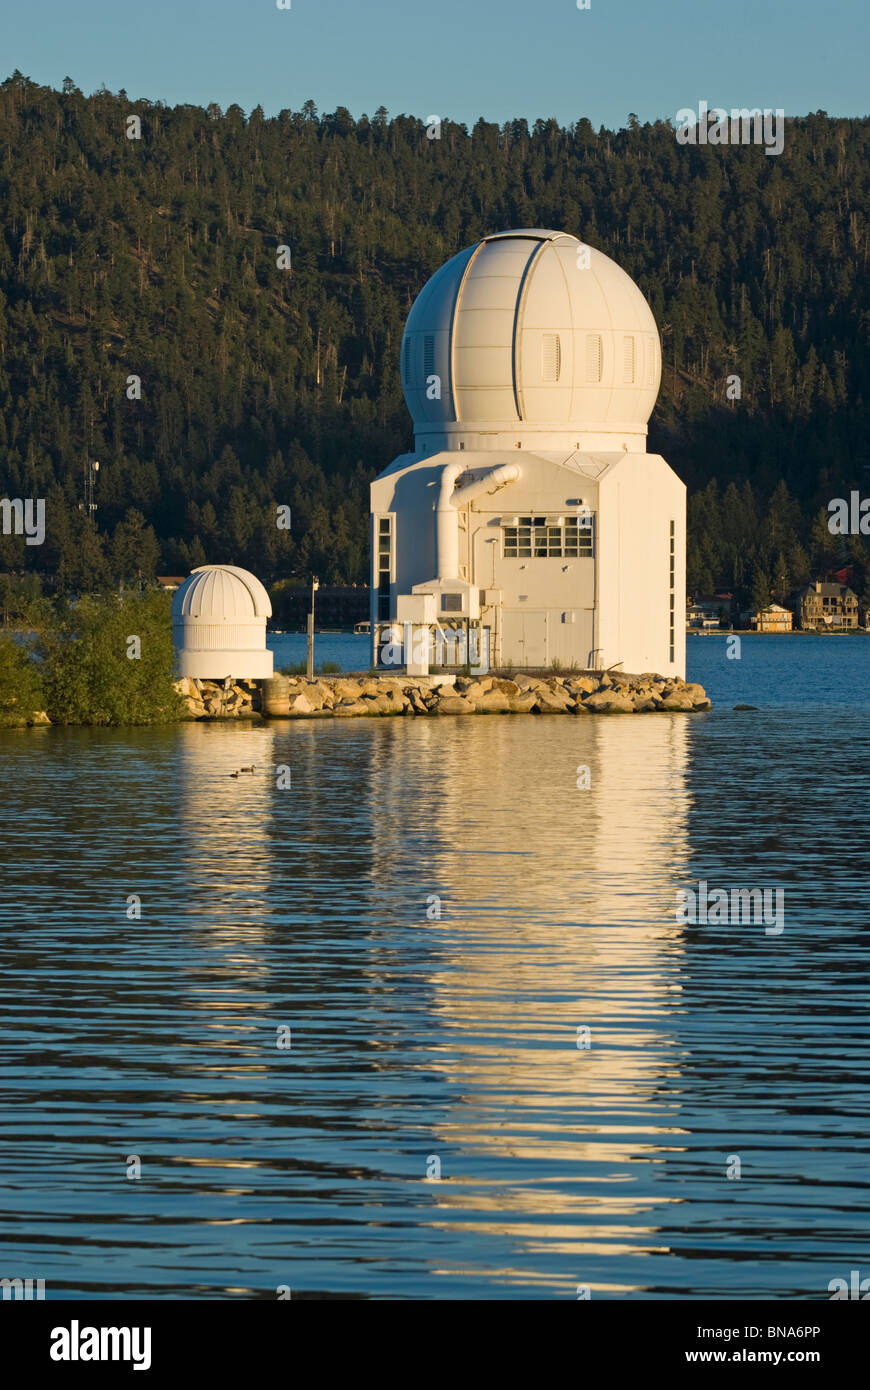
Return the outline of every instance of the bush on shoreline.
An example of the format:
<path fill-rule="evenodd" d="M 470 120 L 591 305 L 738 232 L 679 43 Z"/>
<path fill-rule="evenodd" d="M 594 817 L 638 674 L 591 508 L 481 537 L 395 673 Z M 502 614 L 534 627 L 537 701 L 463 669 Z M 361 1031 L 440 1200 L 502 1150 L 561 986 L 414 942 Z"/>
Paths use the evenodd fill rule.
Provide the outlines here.
<path fill-rule="evenodd" d="M 170 598 L 166 593 L 151 591 L 141 595 L 103 598 L 83 597 L 73 605 L 61 604 L 55 613 L 55 622 L 41 632 L 38 650 L 45 709 L 52 723 L 68 725 L 135 725 L 170 722 L 186 717 L 186 704 L 173 688 L 174 655 L 170 622 Z"/>
<path fill-rule="evenodd" d="M 44 708 L 44 697 L 39 669 L 28 646 L 13 636 L 5 633 L 0 635 L 0 727 L 14 727 L 26 724 L 33 713 Z"/>

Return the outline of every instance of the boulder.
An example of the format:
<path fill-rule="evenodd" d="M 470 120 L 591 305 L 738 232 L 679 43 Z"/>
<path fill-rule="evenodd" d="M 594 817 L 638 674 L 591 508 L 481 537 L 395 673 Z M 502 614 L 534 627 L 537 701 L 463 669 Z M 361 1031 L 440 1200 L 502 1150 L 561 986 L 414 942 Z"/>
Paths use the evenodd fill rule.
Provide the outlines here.
<path fill-rule="evenodd" d="M 332 689 L 335 697 L 343 702 L 349 700 L 357 701 L 362 693 L 362 688 L 359 681 L 344 678 L 336 680 L 332 685 Z"/>
<path fill-rule="evenodd" d="M 596 692 L 599 688 L 599 678 L 594 676 L 584 676 L 570 682 L 572 687 L 587 694 Z"/>
<path fill-rule="evenodd" d="M 632 700 L 626 695 L 610 690 L 605 689 L 589 695 L 583 703 L 586 710 L 596 714 L 634 713 L 634 706 Z"/>
<path fill-rule="evenodd" d="M 500 690 L 487 690 L 478 698 L 474 702 L 479 713 L 504 713 L 509 711 L 511 707 L 508 696 Z"/>
<path fill-rule="evenodd" d="M 335 717 L 353 717 L 365 715 L 372 713 L 370 706 L 372 702 L 359 699 L 345 699 L 334 707 L 332 712 Z"/>
<path fill-rule="evenodd" d="M 380 694 L 373 696 L 364 694 L 361 698 L 361 702 L 365 708 L 366 713 L 372 715 L 386 715 L 395 712 L 395 707 L 390 700 L 388 700 L 384 694 Z"/>
<path fill-rule="evenodd" d="M 515 681 L 506 679 L 498 679 L 493 682 L 492 688 L 496 689 L 505 694 L 506 696 L 511 697 L 518 695 L 520 689 L 518 685 Z"/>
<path fill-rule="evenodd" d="M 444 695 L 437 701 L 436 708 L 438 714 L 472 714 L 476 713 L 474 703 L 460 695 Z"/>
<path fill-rule="evenodd" d="M 676 689 L 675 689 L 663 699 L 662 708 L 669 711 L 685 711 L 692 710 L 694 706 L 692 697 Z"/>
<path fill-rule="evenodd" d="M 543 683 L 536 692 L 537 707 L 544 713 L 564 713 L 574 708 L 575 703 L 565 690 L 558 688 L 553 689 Z"/>
<path fill-rule="evenodd" d="M 51 725 L 51 720 L 45 711 L 32 711 L 27 720 L 28 725 L 34 726 L 43 725 Z"/>
<path fill-rule="evenodd" d="M 699 683 L 687 683 L 680 688 L 698 702 L 707 700 L 707 695 L 705 689 Z"/>
<path fill-rule="evenodd" d="M 290 715 L 307 715 L 313 713 L 315 707 L 309 699 L 306 693 L 299 692 L 295 694 L 291 692 L 288 702 L 288 711 Z"/>
<path fill-rule="evenodd" d="M 486 694 L 488 687 L 484 686 L 482 682 L 478 680 L 464 682 L 464 687 L 461 693 L 468 699 L 476 703 L 481 698 Z M 458 688 L 459 682 L 456 683 Z"/>
<path fill-rule="evenodd" d="M 537 704 L 537 696 L 535 691 L 519 692 L 516 696 L 507 696 L 510 711 L 514 713 L 521 713 L 526 714 L 534 710 Z"/>

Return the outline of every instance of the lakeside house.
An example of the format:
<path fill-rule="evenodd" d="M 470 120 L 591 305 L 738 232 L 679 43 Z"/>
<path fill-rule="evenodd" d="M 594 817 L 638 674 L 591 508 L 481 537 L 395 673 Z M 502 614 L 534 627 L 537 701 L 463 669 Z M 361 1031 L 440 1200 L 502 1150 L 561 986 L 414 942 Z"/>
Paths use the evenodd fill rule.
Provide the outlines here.
<path fill-rule="evenodd" d="M 772 603 L 751 615 L 750 624 L 757 632 L 791 632 L 793 628 L 793 614 L 791 610 L 779 604 Z"/>
<path fill-rule="evenodd" d="M 686 617 L 687 630 L 719 630 L 723 617 L 730 626 L 733 601 L 733 596 L 729 591 L 706 597 L 698 597 L 687 602 Z"/>
<path fill-rule="evenodd" d="M 798 591 L 794 599 L 802 630 L 857 630 L 859 623 L 859 607 L 857 595 L 848 585 L 817 580 Z"/>

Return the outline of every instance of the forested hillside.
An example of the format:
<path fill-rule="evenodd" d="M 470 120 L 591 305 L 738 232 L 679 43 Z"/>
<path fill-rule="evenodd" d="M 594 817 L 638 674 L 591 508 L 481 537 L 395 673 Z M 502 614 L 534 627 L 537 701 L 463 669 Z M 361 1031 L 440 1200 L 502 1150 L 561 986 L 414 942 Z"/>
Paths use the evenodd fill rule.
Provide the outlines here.
<path fill-rule="evenodd" d="M 553 121 L 443 126 L 436 141 L 417 118 L 318 113 L 311 102 L 267 120 L 261 109 L 170 107 L 103 91 L 86 98 L 69 79 L 59 93 L 14 74 L 0 88 L 0 496 L 47 498 L 48 529 L 41 548 L 0 537 L 0 569 L 37 569 L 87 589 L 153 571 L 179 573 L 207 560 L 246 565 L 267 578 L 315 572 L 328 582 L 364 581 L 367 576 L 367 482 L 412 439 L 399 381 L 398 355 L 405 316 L 423 282 L 444 260 L 488 231 L 511 226 L 554 226 L 574 233 L 617 260 L 649 297 L 662 335 L 665 374 L 649 440 L 683 475 L 690 489 L 690 588 L 782 591 L 814 569 L 853 560 L 862 586 L 866 540 L 831 538 L 817 516 L 830 498 L 870 484 L 865 405 L 870 391 L 870 122 L 813 115 L 788 123 L 783 156 L 768 157 L 761 146 L 679 146 L 668 123 L 595 131 L 585 118 L 566 130 Z M 96 527 L 82 513 L 83 469 L 98 459 Z M 275 527 L 276 504 L 292 507 L 291 532 Z M 726 400 L 726 377 L 740 376 L 741 400 Z M 130 115 L 141 118 L 141 139 L 126 138 Z M 292 269 L 276 266 L 279 246 L 291 248 Z M 128 399 L 130 376 L 141 378 L 141 399 Z"/>

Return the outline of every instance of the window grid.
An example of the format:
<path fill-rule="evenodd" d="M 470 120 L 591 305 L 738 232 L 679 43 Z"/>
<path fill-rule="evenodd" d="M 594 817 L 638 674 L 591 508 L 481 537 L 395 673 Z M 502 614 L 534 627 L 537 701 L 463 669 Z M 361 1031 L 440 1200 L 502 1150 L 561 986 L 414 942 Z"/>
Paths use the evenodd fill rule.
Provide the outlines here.
<path fill-rule="evenodd" d="M 673 663 L 675 659 L 675 522 L 671 519 L 670 524 L 670 589 L 669 640 L 670 662 Z"/>
<path fill-rule="evenodd" d="M 584 518 L 568 517 L 559 525 L 548 525 L 546 516 L 534 516 L 518 517 L 516 526 L 503 526 L 503 554 L 505 558 L 594 558 L 594 518 L 590 515 Z"/>
<path fill-rule="evenodd" d="M 390 617 L 390 591 L 392 575 L 392 517 L 378 518 L 377 547 L 377 608 L 379 621 L 387 621 Z"/>

